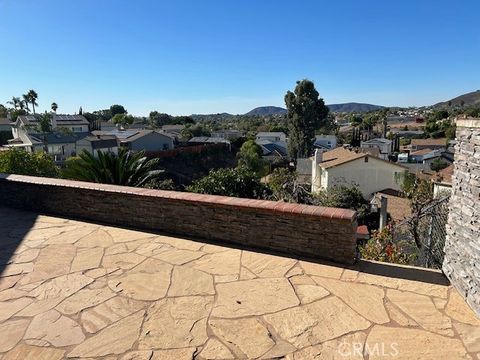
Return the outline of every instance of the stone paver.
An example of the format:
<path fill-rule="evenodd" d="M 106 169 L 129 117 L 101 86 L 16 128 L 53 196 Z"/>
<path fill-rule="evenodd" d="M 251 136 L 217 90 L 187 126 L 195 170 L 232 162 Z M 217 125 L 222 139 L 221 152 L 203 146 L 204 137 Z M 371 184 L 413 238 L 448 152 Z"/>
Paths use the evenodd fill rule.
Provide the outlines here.
<path fill-rule="evenodd" d="M 97 334 L 89 338 L 79 345 L 74 348 L 67 356 L 70 357 L 91 357 L 108 355 L 113 354 L 120 354 L 130 349 L 138 338 L 144 314 L 144 310 L 141 310 L 120 320 L 117 322 L 102 330 Z"/>
<path fill-rule="evenodd" d="M 283 338 L 299 348 L 315 345 L 333 339 L 350 332 L 366 329 L 372 324 L 350 308 L 338 298 L 334 297 L 329 297 L 301 307 L 296 307 L 265 316 L 265 321 L 273 326 L 276 332 Z"/>
<path fill-rule="evenodd" d="M 157 259 L 148 259 L 140 265 L 120 276 L 110 276 L 109 279 L 108 284 L 111 289 L 125 296 L 138 300 L 156 300 L 165 296 L 170 284 L 170 275 L 172 270 L 172 266 Z"/>
<path fill-rule="evenodd" d="M 397 328 L 381 326 L 374 326 L 367 338 L 365 345 L 368 349 L 369 359 L 381 359 L 390 358 L 406 360 L 415 359 L 443 359 L 447 360 L 454 359 L 469 359 L 470 357 L 460 340 L 446 337 L 422 330 L 414 329 L 403 329 L 400 333 Z M 384 344 L 380 347 L 378 344 Z"/>
<path fill-rule="evenodd" d="M 167 298 L 156 302 L 148 308 L 147 313 L 139 340 L 139 348 L 143 349 L 158 348 L 162 349 L 177 348 L 203 345 L 208 338 L 207 333 L 207 318 L 211 310 L 213 300 L 213 296 L 194 296 L 190 297 Z"/>
<path fill-rule="evenodd" d="M 215 335 L 224 343 L 229 343 L 236 358 L 257 358 L 269 351 L 275 344 L 271 337 L 271 335 L 265 326 L 257 318 L 245 318 L 241 319 L 222 319 L 210 320 L 209 325 Z"/>
<path fill-rule="evenodd" d="M 0 327 L 0 352 L 4 352 L 9 350 L 13 348 L 23 337 L 28 326 L 30 321 L 26 319 L 17 319 L 4 322 Z"/>
<path fill-rule="evenodd" d="M 56 347 L 62 347 L 81 343 L 85 338 L 80 326 L 78 323 L 54 310 L 50 310 L 34 317 L 29 326 L 25 334 L 24 338 L 27 339 L 42 340 Z"/>
<path fill-rule="evenodd" d="M 384 266 L 377 274 L 373 262 L 347 268 L 333 264 L 319 263 L 155 234 L 34 214 L 0 207 L 0 262 L 3 270 L 0 276 L 0 359 L 40 359 L 51 360 L 71 358 L 114 360 L 251 359 L 379 359 L 477 359 L 480 352 L 480 321 L 454 289 L 444 283 L 420 282 L 407 277 L 386 275 Z M 396 274 L 401 267 L 392 266 Z"/>

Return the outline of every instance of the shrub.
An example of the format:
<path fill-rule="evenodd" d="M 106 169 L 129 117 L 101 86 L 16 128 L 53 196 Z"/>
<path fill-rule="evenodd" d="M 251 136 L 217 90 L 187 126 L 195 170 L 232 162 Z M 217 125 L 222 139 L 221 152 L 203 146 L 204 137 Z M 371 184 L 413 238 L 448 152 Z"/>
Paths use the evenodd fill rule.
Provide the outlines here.
<path fill-rule="evenodd" d="M 393 242 L 392 227 L 388 226 L 379 231 L 375 231 L 370 239 L 362 246 L 359 249 L 362 258 L 368 260 L 372 260 L 406 265 L 413 264 L 417 254 L 411 252 L 403 242 Z"/>
<path fill-rule="evenodd" d="M 0 151 L 0 172 L 4 173 L 35 176 L 48 177 L 59 177 L 59 170 L 50 156 L 42 151 L 32 153 L 19 149 L 12 148 L 6 151 Z"/>
<path fill-rule="evenodd" d="M 187 191 L 192 192 L 206 194 L 219 195 L 246 198 L 263 199 L 268 198 L 270 195 L 269 189 L 261 183 L 255 174 L 242 167 L 232 169 L 230 168 L 224 168 L 210 171 L 208 175 L 196 181 L 191 185 L 187 187 Z"/>

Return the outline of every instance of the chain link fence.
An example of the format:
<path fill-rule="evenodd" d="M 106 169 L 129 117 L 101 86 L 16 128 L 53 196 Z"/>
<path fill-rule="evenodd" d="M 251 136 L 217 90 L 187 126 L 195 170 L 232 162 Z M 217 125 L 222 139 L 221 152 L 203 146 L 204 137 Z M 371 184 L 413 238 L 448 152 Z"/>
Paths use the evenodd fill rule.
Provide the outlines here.
<path fill-rule="evenodd" d="M 449 195 L 436 200 L 426 207 L 418 214 L 410 217 L 397 224 L 393 228 L 393 238 L 394 242 L 401 243 L 403 248 L 411 254 L 415 255 L 414 265 L 429 268 L 434 268 L 441 269 L 444 257 L 444 247 L 446 236 L 446 225 L 448 217 L 448 207 Z"/>

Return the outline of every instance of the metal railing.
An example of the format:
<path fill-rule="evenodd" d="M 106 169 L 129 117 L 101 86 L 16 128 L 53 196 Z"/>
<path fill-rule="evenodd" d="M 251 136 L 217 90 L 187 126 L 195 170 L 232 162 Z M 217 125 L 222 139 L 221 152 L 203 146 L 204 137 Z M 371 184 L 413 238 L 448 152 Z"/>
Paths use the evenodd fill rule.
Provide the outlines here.
<path fill-rule="evenodd" d="M 446 225 L 448 217 L 448 206 L 449 196 L 436 199 L 418 214 L 408 218 L 397 224 L 393 228 L 393 240 L 407 245 L 408 251 L 415 255 L 415 261 L 414 265 L 429 268 L 441 268 L 444 257 L 444 248 L 446 236 Z"/>

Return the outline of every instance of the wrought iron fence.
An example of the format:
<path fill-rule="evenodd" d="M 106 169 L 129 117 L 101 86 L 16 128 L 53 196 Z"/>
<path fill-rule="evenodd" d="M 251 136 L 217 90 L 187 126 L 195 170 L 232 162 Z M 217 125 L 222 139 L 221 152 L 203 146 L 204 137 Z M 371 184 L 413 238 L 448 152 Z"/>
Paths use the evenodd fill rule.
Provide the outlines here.
<path fill-rule="evenodd" d="M 449 195 L 436 200 L 426 207 L 418 214 L 404 220 L 393 227 L 393 240 L 403 244 L 403 248 L 410 253 L 415 255 L 414 265 L 430 268 L 441 268 L 444 256 L 444 247 L 446 236 L 446 225 L 448 217 L 448 207 Z"/>

